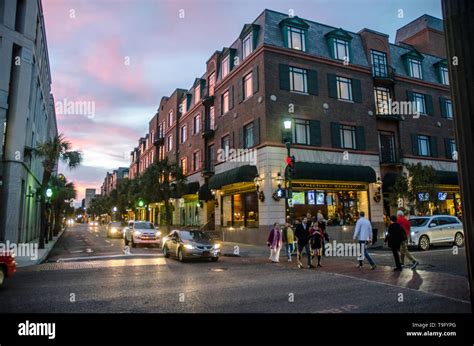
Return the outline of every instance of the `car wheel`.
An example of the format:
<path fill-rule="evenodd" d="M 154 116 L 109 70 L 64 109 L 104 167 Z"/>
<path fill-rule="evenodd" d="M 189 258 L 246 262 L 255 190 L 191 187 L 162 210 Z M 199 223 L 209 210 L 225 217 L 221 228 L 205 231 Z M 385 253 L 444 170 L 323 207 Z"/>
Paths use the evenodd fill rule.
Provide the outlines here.
<path fill-rule="evenodd" d="M 134 244 L 133 237 L 132 235 L 131 240 L 131 244 L 132 248 L 136 248 L 137 244 L 135 242 Z"/>
<path fill-rule="evenodd" d="M 211 258 L 213 262 L 217 262 L 219 258 L 217 257 L 213 257 Z"/>
<path fill-rule="evenodd" d="M 430 247 L 430 242 L 428 236 L 424 235 L 420 237 L 419 244 L 420 245 L 418 245 L 421 250 L 425 251 L 429 249 Z"/>
<path fill-rule="evenodd" d="M 462 233 L 458 232 L 459 233 L 456 233 L 454 240 L 454 244 L 459 247 L 462 247 L 464 244 L 464 237 Z"/>
<path fill-rule="evenodd" d="M 178 258 L 180 262 L 184 262 L 185 260 L 184 255 L 182 249 L 179 249 L 178 252 Z"/>
<path fill-rule="evenodd" d="M 163 253 L 165 258 L 169 258 L 170 256 L 170 254 L 168 249 L 165 245 L 163 248 Z"/>
<path fill-rule="evenodd" d="M 5 268 L 1 267 L 0 268 L 0 287 L 2 287 L 4 283 L 6 275 L 6 273 Z"/>

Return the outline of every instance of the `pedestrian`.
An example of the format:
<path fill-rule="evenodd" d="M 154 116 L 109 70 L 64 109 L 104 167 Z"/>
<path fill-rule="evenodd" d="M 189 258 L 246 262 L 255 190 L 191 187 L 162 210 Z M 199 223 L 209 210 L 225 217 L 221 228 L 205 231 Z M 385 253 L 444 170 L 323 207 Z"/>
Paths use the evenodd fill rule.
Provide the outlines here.
<path fill-rule="evenodd" d="M 279 258 L 280 252 L 282 245 L 282 234 L 279 223 L 275 223 L 274 226 L 270 232 L 267 242 L 267 244 L 270 248 L 270 258 L 269 258 L 272 263 L 277 263 L 279 262 Z"/>
<path fill-rule="evenodd" d="M 412 256 L 408 249 L 408 241 L 411 240 L 411 227 L 409 221 L 406 219 L 402 210 L 398 210 L 397 215 L 397 221 L 404 230 L 406 234 L 407 240 L 403 241 L 400 246 L 400 262 L 403 267 L 405 262 L 405 257 L 412 262 L 410 269 L 414 270 L 419 263 L 414 256 Z"/>
<path fill-rule="evenodd" d="M 291 255 L 294 250 L 294 231 L 289 222 L 287 222 L 284 227 L 282 236 L 286 251 L 288 259 L 288 263 L 292 261 Z"/>
<path fill-rule="evenodd" d="M 404 230 L 401 225 L 397 221 L 397 216 L 393 215 L 390 218 L 390 225 L 388 229 L 387 236 L 385 241 L 391 249 L 394 257 L 396 268 L 395 266 L 394 271 L 401 271 L 402 268 L 399 255 L 400 247 L 401 243 L 407 239 L 406 234 Z"/>
<path fill-rule="evenodd" d="M 360 218 L 357 220 L 353 237 L 353 241 L 358 243 L 362 251 L 363 248 L 363 257 L 359 259 L 358 269 L 363 267 L 363 259 L 366 258 L 371 266 L 372 271 L 377 267 L 375 263 L 369 254 L 367 250 L 367 246 L 372 243 L 372 226 L 369 220 L 365 219 L 365 212 L 361 210 L 360 214 Z"/>
<path fill-rule="evenodd" d="M 317 258 L 318 262 L 317 267 L 322 267 L 321 263 L 321 259 L 324 240 L 324 232 L 322 228 L 321 227 L 321 223 L 314 223 L 312 226 L 312 231 L 313 229 L 311 240 L 311 247 L 313 251 Z"/>
<path fill-rule="evenodd" d="M 326 221 L 323 215 L 321 210 L 318 210 L 317 213 L 317 221 L 320 222 L 324 222 Z"/>
<path fill-rule="evenodd" d="M 298 268 L 303 268 L 303 263 L 302 265 L 301 257 L 303 249 L 305 250 L 307 256 L 308 264 L 308 269 L 315 268 L 312 264 L 311 259 L 311 253 L 309 241 L 310 239 L 310 226 L 307 217 L 304 217 L 301 223 L 296 226 L 295 235 L 297 239 L 297 256 Z"/>

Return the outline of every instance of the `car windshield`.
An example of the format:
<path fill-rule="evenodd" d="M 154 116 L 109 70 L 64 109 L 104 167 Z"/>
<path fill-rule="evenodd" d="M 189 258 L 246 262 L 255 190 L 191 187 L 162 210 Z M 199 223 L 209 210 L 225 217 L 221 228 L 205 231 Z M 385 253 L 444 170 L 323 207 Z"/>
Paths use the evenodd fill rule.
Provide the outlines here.
<path fill-rule="evenodd" d="M 137 229 L 153 229 L 156 228 L 152 225 L 154 224 L 148 223 L 137 223 L 139 222 L 135 223 L 134 228 Z"/>
<path fill-rule="evenodd" d="M 412 227 L 419 227 L 426 226 L 429 220 L 429 218 L 412 218 L 414 219 L 410 219 L 409 222 Z"/>
<path fill-rule="evenodd" d="M 179 234 L 181 238 L 181 239 L 186 240 L 196 241 L 205 240 L 210 240 L 210 239 L 209 235 L 204 232 L 200 231 L 181 231 Z"/>

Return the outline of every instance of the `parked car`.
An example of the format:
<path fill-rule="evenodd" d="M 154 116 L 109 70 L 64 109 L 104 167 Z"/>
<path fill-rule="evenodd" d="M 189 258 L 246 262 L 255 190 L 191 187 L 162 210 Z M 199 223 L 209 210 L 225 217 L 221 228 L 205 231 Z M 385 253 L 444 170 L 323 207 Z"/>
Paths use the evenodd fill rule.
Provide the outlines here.
<path fill-rule="evenodd" d="M 178 258 L 182 263 L 187 259 L 193 258 L 210 259 L 213 261 L 218 261 L 220 254 L 221 256 L 220 244 L 212 240 L 210 236 L 205 232 L 198 230 L 173 230 L 171 233 L 163 238 L 163 252 L 165 257 L 168 258 L 171 256 Z"/>
<path fill-rule="evenodd" d="M 117 237 L 122 238 L 123 236 L 122 232 L 123 228 L 123 223 L 119 221 L 112 221 L 111 223 L 110 221 L 106 227 L 106 236 L 109 238 Z"/>
<path fill-rule="evenodd" d="M 136 247 L 137 244 L 155 244 L 159 246 L 161 245 L 161 233 L 151 222 L 145 221 L 134 221 L 132 227 L 126 227 L 124 230 L 124 235 L 125 245 L 131 244 L 132 247 Z"/>
<path fill-rule="evenodd" d="M 97 221 L 90 221 L 89 223 L 89 227 L 97 227 L 99 226 L 99 222 Z"/>
<path fill-rule="evenodd" d="M 413 217 L 409 219 L 411 227 L 411 241 L 410 245 L 416 245 L 422 250 L 428 250 L 431 245 L 440 244 L 445 244 L 449 243 L 460 247 L 464 245 L 464 235 L 462 222 L 456 216 L 442 215 L 432 215 L 434 216 Z"/>
<path fill-rule="evenodd" d="M 4 283 L 6 278 L 11 278 L 16 270 L 16 264 L 15 257 L 13 253 L 9 251 L 3 251 L 5 252 L 0 252 L 0 287 L 2 287 Z"/>

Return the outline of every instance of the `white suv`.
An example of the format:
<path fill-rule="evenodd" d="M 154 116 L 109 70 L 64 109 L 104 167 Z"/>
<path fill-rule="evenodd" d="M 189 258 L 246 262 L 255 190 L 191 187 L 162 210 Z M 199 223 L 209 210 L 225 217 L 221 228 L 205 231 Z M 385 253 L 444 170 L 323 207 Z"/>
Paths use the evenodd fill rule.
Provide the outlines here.
<path fill-rule="evenodd" d="M 457 217 L 446 215 L 433 215 L 435 216 L 412 217 L 409 220 L 411 228 L 411 240 L 410 245 L 418 246 L 422 250 L 428 250 L 431 245 L 438 244 L 447 244 L 445 243 L 453 244 L 459 247 L 464 246 L 464 238 L 463 225 Z"/>
<path fill-rule="evenodd" d="M 136 247 L 137 244 L 155 244 L 161 247 L 161 240 L 162 242 L 161 233 L 151 222 L 145 221 L 134 221 L 133 225 L 129 226 L 124 229 L 124 235 L 125 245 L 131 244 L 132 247 Z"/>

